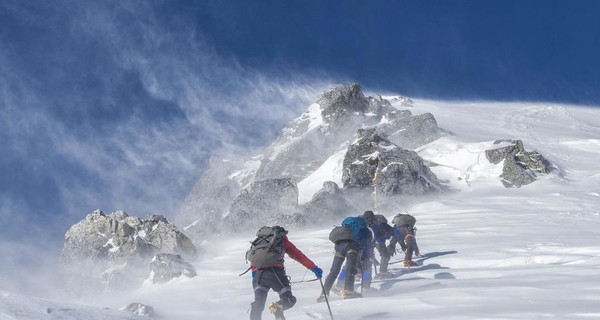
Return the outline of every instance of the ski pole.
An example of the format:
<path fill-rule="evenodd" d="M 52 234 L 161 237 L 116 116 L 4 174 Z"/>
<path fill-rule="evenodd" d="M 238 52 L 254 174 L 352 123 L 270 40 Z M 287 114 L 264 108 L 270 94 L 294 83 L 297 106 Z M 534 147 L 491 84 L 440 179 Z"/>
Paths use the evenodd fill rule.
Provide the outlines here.
<path fill-rule="evenodd" d="M 334 320 L 334 319 L 330 305 L 328 299 L 327 294 L 326 294 L 322 279 L 320 277 L 319 279 L 322 289 L 323 295 L 325 298 L 325 299 L 328 309 L 331 319 Z"/>
<path fill-rule="evenodd" d="M 294 284 L 309 282 L 313 282 L 318 280 L 320 279 L 317 278 L 309 280 L 293 281 L 289 283 Z"/>

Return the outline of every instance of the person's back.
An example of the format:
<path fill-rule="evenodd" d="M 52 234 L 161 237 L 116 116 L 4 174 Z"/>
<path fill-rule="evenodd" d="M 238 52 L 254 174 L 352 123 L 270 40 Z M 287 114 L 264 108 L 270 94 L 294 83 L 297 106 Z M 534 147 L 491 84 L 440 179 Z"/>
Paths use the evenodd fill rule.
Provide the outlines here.
<path fill-rule="evenodd" d="M 392 221 L 394 225 L 393 227 L 397 240 L 405 254 L 403 264 L 408 267 L 416 265 L 412 260 L 413 254 L 420 256 L 420 254 L 416 239 L 416 227 L 414 226 L 416 223 L 416 218 L 408 213 L 402 213 L 396 215 Z M 390 252 L 395 252 L 395 242 L 393 239 L 390 245 Z"/>
<path fill-rule="evenodd" d="M 269 309 L 276 317 L 276 319 L 285 319 L 283 315 L 283 311 L 293 307 L 296 302 L 296 298 L 292 294 L 290 283 L 285 271 L 284 264 L 284 254 L 286 254 L 312 271 L 320 279 L 322 275 L 322 270 L 318 267 L 295 246 L 287 237 L 287 230 L 278 226 L 272 227 L 263 227 L 258 230 L 256 239 L 251 242 L 251 246 L 246 255 L 252 271 L 252 282 L 254 290 L 254 300 L 251 304 L 250 320 L 260 320 L 263 311 L 265 307 L 268 291 L 272 289 L 279 294 L 280 300 L 271 304 Z"/>
<path fill-rule="evenodd" d="M 360 260 L 359 253 L 364 257 L 366 254 L 370 256 L 370 251 L 371 233 L 368 228 L 366 220 L 361 216 L 356 217 L 349 217 L 343 220 L 341 227 L 334 228 L 330 234 L 330 240 L 335 244 L 335 253 L 331 268 L 324 284 L 324 291 L 317 301 L 324 301 L 326 295 L 328 295 L 345 261 L 347 273 L 344 283 L 344 287 L 341 293 L 343 298 L 352 298 L 361 296 L 354 289 L 354 281 L 357 270 L 357 266 Z M 348 234 L 351 236 L 342 237 L 341 234 Z"/>
<path fill-rule="evenodd" d="M 373 232 L 374 238 L 374 245 L 380 255 L 380 262 L 379 260 L 380 269 L 377 277 L 383 278 L 390 277 L 393 275 L 388 272 L 388 266 L 391 256 L 386 245 L 386 241 L 394 236 L 394 231 L 393 227 L 388 224 L 386 219 L 382 214 L 377 214 L 374 218 L 373 223 L 370 227 Z"/>

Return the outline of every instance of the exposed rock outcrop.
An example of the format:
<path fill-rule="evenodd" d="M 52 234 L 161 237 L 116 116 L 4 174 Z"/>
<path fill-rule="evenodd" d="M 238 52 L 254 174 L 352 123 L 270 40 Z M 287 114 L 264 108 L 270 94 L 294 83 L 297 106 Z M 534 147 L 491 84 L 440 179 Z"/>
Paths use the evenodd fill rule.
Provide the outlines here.
<path fill-rule="evenodd" d="M 354 83 L 337 86 L 327 91 L 320 96 L 317 102 L 322 108 L 321 114 L 323 119 L 326 123 L 336 124 L 344 121 L 354 113 L 363 113 L 367 111 L 369 106 L 369 101 L 363 94 L 359 84 Z"/>
<path fill-rule="evenodd" d="M 443 190 L 437 178 L 425 164 L 420 156 L 416 152 L 400 148 L 376 133 L 375 129 L 359 129 L 356 141 L 350 145 L 344 159 L 342 181 L 345 189 L 372 189 L 374 196 L 378 198 L 395 195 L 419 195 Z"/>
<path fill-rule="evenodd" d="M 190 239 L 180 231 L 164 217 L 159 215 L 151 215 L 143 220 L 129 215 L 123 211 L 119 211 L 106 215 L 100 210 L 95 210 L 78 223 L 74 225 L 67 231 L 61 257 L 61 267 L 71 290 L 77 293 L 81 293 L 85 291 L 133 289 L 138 286 L 148 274 L 148 264 L 151 258 L 157 253 L 181 254 L 192 258 L 196 253 L 196 248 Z"/>
<path fill-rule="evenodd" d="M 417 147 L 428 143 L 437 139 L 444 135 L 438 126 L 434 116 L 430 113 L 426 113 L 414 116 L 407 110 L 395 110 L 384 114 L 385 119 L 381 125 L 377 126 L 377 132 L 393 143 L 405 149 L 413 149 Z"/>
<path fill-rule="evenodd" d="M 187 198 L 177 222 L 184 225 L 187 233 L 201 238 L 224 225 L 236 225 L 232 222 L 254 218 L 257 213 L 252 213 L 240 207 L 240 202 L 246 201 L 243 189 L 253 182 L 290 178 L 297 184 L 311 175 L 318 169 L 335 153 L 349 145 L 358 129 L 375 128 L 377 133 L 384 138 L 404 148 L 412 149 L 434 140 L 444 134 L 431 114 L 413 115 L 409 110 L 400 110 L 399 107 L 412 107 L 412 100 L 402 97 L 386 99 L 378 95 L 365 96 L 360 86 L 355 83 L 337 85 L 326 91 L 317 98 L 302 115 L 288 123 L 280 132 L 277 138 L 263 153 L 251 158 L 234 158 L 212 160 L 209 167 Z M 281 215 L 277 217 L 269 216 L 267 221 L 291 221 L 295 223 L 316 218 L 294 214 L 295 209 L 270 207 L 269 211 Z M 325 204 L 324 195 L 319 195 L 313 204 L 306 204 L 300 210 L 304 215 L 308 212 L 306 208 L 314 204 L 316 212 L 324 213 Z M 388 181 L 388 177 L 380 182 L 386 185 L 383 192 L 402 189 Z M 347 200 L 352 200 L 355 207 L 365 200 L 354 193 L 351 197 L 343 191 Z M 339 196 L 327 195 L 334 198 Z"/>
<path fill-rule="evenodd" d="M 324 222 L 344 217 L 354 212 L 360 212 L 347 199 L 342 190 L 335 182 L 329 181 L 323 182 L 323 188 L 313 195 L 311 201 L 301 206 L 301 211 L 304 215 L 308 223 L 318 224 Z"/>
<path fill-rule="evenodd" d="M 548 174 L 551 170 L 551 165 L 542 155 L 535 151 L 526 152 L 522 140 L 512 140 L 506 139 L 504 140 L 497 140 L 493 143 L 498 146 L 498 148 L 486 150 L 486 157 L 492 163 L 497 164 L 504 161 L 503 172 L 500 176 L 505 187 L 520 187 L 531 183 L 535 181 L 538 174 Z"/>
<path fill-rule="evenodd" d="M 151 317 L 154 315 L 154 311 L 153 307 L 139 303 L 131 303 L 127 305 L 119 309 L 119 310 L 129 312 L 140 316 Z"/>
<path fill-rule="evenodd" d="M 181 276 L 194 277 L 197 275 L 195 270 L 191 264 L 183 259 L 180 255 L 161 253 L 153 257 L 150 263 L 151 272 L 149 280 L 153 283 L 163 283 Z"/>
<path fill-rule="evenodd" d="M 238 196 L 232 202 L 229 213 L 225 219 L 225 223 L 235 229 L 250 227 L 257 227 L 266 224 L 300 219 L 300 217 L 292 215 L 298 210 L 298 189 L 296 184 L 291 178 L 284 178 L 280 179 L 272 179 L 254 182 L 242 190 Z"/>

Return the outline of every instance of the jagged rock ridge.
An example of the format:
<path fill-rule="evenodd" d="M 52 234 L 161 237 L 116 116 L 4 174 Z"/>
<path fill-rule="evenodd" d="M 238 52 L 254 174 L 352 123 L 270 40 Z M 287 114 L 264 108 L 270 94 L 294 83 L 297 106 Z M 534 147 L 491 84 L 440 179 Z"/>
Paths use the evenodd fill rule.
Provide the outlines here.
<path fill-rule="evenodd" d="M 190 238 L 183 234 L 162 215 L 150 215 L 144 219 L 130 216 L 122 210 L 106 215 L 100 210 L 95 210 L 78 223 L 74 225 L 67 231 L 61 257 L 61 268 L 67 280 L 68 287 L 76 293 L 82 293 L 86 291 L 119 290 L 136 288 L 149 274 L 149 263 L 156 254 L 165 253 L 192 257 L 196 255 L 196 249 Z"/>
<path fill-rule="evenodd" d="M 358 130 L 367 127 L 374 128 L 378 135 L 403 148 L 413 148 L 436 139 L 444 134 L 438 127 L 433 115 L 427 114 L 414 116 L 409 110 L 397 108 L 410 108 L 412 101 L 402 97 L 393 98 L 393 103 L 377 95 L 366 97 L 357 83 L 336 86 L 325 92 L 304 113 L 281 130 L 279 135 L 263 154 L 242 160 L 233 157 L 229 158 L 211 159 L 210 166 L 198 182 L 186 200 L 178 220 L 190 234 L 201 237 L 205 235 L 207 230 L 219 229 L 219 221 L 229 223 L 239 221 L 244 212 L 252 212 L 258 205 L 251 205 L 254 209 L 245 209 L 239 205 L 248 185 L 255 182 L 282 179 L 290 179 L 297 184 L 316 170 L 334 153 L 343 145 L 348 145 L 354 140 Z M 288 213 L 278 211 L 284 221 L 303 222 L 302 216 L 315 210 L 322 213 L 315 215 L 322 218 L 328 216 L 323 210 L 329 210 L 333 202 L 343 206 L 345 214 L 352 210 L 358 210 L 355 205 L 351 206 L 349 201 L 343 200 L 345 187 L 341 186 L 341 192 L 332 200 L 323 200 L 329 196 L 322 195 L 320 200 L 294 207 L 290 205 Z M 264 217 L 268 215 L 253 213 L 245 217 Z M 392 182 L 386 181 L 384 184 L 389 186 Z M 267 221 L 278 220 L 271 217 Z"/>

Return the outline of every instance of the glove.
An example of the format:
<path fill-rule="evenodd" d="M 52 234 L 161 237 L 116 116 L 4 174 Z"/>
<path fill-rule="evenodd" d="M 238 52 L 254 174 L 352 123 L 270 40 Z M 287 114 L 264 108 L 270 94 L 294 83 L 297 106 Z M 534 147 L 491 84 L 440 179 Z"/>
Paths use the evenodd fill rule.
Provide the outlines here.
<path fill-rule="evenodd" d="M 315 268 L 310 269 L 315 275 L 318 279 L 321 279 L 323 274 L 323 270 L 317 266 L 313 267 Z"/>

